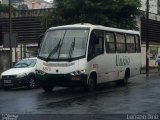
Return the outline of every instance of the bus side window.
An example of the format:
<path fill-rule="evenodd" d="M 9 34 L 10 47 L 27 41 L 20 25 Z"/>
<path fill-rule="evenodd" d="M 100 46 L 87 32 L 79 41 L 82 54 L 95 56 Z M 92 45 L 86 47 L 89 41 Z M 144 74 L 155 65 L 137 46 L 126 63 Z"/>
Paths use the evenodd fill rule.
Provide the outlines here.
<path fill-rule="evenodd" d="M 126 36 L 127 50 L 128 53 L 135 53 L 136 52 L 135 47 L 136 49 L 135 44 L 135 39 L 134 35 L 128 34 Z"/>
<path fill-rule="evenodd" d="M 125 39 L 125 34 L 121 33 L 116 33 L 116 40 L 117 52 L 120 53 L 125 53 L 126 51 L 126 45 L 125 42 L 126 44 Z"/>
<path fill-rule="evenodd" d="M 88 52 L 88 60 L 90 60 L 99 55 L 104 53 L 104 31 L 97 30 L 93 30 L 95 31 L 92 31 L 90 38 Z"/>
<path fill-rule="evenodd" d="M 135 37 L 136 45 L 136 49 L 137 53 L 141 52 L 140 42 L 140 38 L 137 34 Z"/>
<path fill-rule="evenodd" d="M 106 34 L 106 38 L 105 41 L 106 39 L 105 43 L 106 51 L 108 53 L 115 53 L 116 51 L 115 41 L 115 37 L 114 33 L 110 32 L 107 32 Z"/>

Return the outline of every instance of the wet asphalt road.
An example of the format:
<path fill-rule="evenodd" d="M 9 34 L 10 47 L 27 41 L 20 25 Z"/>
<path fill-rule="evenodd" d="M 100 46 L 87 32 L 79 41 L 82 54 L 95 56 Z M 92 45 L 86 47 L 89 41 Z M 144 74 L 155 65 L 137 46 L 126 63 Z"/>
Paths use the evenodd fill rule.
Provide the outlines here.
<path fill-rule="evenodd" d="M 139 75 L 130 79 L 128 86 L 116 86 L 115 82 L 108 83 L 104 85 L 99 86 L 95 92 L 91 93 L 87 93 L 81 88 L 55 88 L 52 93 L 44 93 L 42 89 L 38 89 L 30 90 L 24 88 L 14 89 L 7 91 L 0 90 L 0 113 L 4 114 L 8 113 L 13 114 L 66 114 L 126 114 L 130 113 L 135 114 L 160 114 L 160 76 L 156 73 L 150 75 L 149 79 L 146 79 L 145 74 Z"/>

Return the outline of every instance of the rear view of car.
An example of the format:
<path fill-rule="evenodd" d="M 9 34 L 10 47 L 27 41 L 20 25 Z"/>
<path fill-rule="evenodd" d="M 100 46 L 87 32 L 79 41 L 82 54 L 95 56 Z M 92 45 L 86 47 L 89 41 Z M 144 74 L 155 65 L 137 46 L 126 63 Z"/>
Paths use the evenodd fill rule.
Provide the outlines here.
<path fill-rule="evenodd" d="M 1 74 L 1 78 L 2 88 L 6 90 L 14 87 L 20 87 L 25 86 L 32 89 L 33 88 L 36 86 L 35 81 L 35 67 L 37 58 L 25 58 L 27 59 L 23 59 L 16 63 L 13 68 L 9 69 L 10 70 L 5 71 Z"/>

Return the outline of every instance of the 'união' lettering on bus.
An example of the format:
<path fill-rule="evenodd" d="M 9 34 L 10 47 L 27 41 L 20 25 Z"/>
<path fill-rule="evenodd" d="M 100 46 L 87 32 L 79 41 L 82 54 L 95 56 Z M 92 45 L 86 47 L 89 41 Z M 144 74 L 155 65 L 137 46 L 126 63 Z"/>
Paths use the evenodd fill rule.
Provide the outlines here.
<path fill-rule="evenodd" d="M 116 55 L 116 66 L 121 66 L 130 65 L 130 58 L 126 56 L 122 56 Z"/>

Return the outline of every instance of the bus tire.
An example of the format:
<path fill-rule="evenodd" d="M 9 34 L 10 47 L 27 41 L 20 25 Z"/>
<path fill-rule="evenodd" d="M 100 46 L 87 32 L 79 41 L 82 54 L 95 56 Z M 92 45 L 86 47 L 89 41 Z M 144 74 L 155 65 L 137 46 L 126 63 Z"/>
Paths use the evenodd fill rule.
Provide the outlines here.
<path fill-rule="evenodd" d="M 96 84 L 97 85 L 95 77 L 91 76 L 88 81 L 88 85 L 86 87 L 85 85 L 85 89 L 89 92 L 93 92 L 96 88 Z"/>
<path fill-rule="evenodd" d="M 126 72 L 124 78 L 121 80 L 117 80 L 116 83 L 118 86 L 121 85 L 122 85 L 126 86 L 128 83 L 129 76 L 128 72 Z"/>
<path fill-rule="evenodd" d="M 128 79 L 129 79 L 128 75 L 125 75 L 124 80 L 123 78 L 122 83 L 123 85 L 127 85 L 128 83 Z"/>
<path fill-rule="evenodd" d="M 55 86 L 44 86 L 42 87 L 45 92 L 47 93 L 51 93 L 54 87 Z"/>

